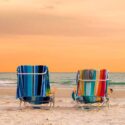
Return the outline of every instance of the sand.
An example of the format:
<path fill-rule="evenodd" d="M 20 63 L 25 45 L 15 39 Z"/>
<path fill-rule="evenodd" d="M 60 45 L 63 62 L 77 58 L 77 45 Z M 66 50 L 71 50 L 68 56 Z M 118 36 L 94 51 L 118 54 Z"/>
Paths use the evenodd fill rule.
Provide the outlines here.
<path fill-rule="evenodd" d="M 103 107 L 99 109 L 98 109 L 96 105 L 92 105 L 89 109 L 85 109 L 85 105 L 83 108 L 78 105 L 73 101 L 71 97 L 71 93 L 73 88 L 69 88 L 65 87 L 61 88 L 57 88 L 56 95 L 56 104 L 54 108 L 49 109 L 48 105 L 39 106 L 35 107 L 33 105 L 27 104 L 27 107 L 20 110 L 19 105 L 19 100 L 16 100 L 15 95 L 16 91 L 16 87 L 0 87 L 0 125 L 51 125 L 101 125 L 125 125 L 125 90 L 115 90 L 110 99 L 110 107 Z"/>

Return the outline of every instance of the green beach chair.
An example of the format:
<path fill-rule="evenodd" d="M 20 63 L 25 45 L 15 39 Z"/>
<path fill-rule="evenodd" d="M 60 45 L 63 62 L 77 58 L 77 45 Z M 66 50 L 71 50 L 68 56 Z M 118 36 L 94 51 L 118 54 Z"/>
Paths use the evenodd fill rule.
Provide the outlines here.
<path fill-rule="evenodd" d="M 90 104 L 97 103 L 101 103 L 102 105 L 106 104 L 110 105 L 107 103 L 109 102 L 108 91 L 108 82 L 109 82 L 108 78 L 108 74 L 107 70 L 103 69 L 99 71 L 97 71 L 92 69 L 88 69 L 86 70 L 82 70 L 78 71 L 76 80 L 77 84 L 77 88 L 75 92 L 72 93 L 72 96 L 73 100 L 74 100 L 79 103 Z"/>
<path fill-rule="evenodd" d="M 16 99 L 17 97 L 20 101 L 20 108 L 23 101 L 24 103 L 26 102 L 37 105 L 43 104 L 50 103 L 50 108 L 51 106 L 52 102 L 54 107 L 54 94 L 51 93 L 51 91 L 49 79 L 49 74 L 48 67 L 46 66 L 38 65 L 34 66 L 26 65 L 22 65 L 17 67 L 17 88 Z"/>

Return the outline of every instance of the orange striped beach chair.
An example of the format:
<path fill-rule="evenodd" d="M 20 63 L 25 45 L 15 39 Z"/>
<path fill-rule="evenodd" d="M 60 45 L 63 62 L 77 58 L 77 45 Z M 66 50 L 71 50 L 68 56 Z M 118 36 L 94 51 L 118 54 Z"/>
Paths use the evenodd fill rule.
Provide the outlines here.
<path fill-rule="evenodd" d="M 76 92 L 73 92 L 72 94 L 72 98 L 77 102 L 88 104 L 88 103 L 90 104 L 97 103 L 101 103 L 102 105 L 107 104 L 109 105 L 108 88 L 109 79 L 108 78 L 108 71 L 106 69 L 102 69 L 99 71 L 92 69 L 87 69 L 83 70 L 80 70 L 78 71 L 76 80 L 77 86 Z"/>

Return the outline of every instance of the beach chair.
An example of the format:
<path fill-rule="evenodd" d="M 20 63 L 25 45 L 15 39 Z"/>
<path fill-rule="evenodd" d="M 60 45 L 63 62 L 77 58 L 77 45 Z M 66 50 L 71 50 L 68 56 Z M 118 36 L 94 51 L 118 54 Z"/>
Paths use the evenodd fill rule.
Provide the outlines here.
<path fill-rule="evenodd" d="M 76 80 L 77 86 L 76 91 L 72 93 L 72 97 L 74 101 L 75 100 L 78 103 L 91 104 L 95 103 L 102 104 L 99 106 L 103 106 L 104 104 L 108 104 L 109 107 L 108 87 L 108 81 L 109 83 L 108 76 L 108 71 L 104 69 L 103 69 L 99 71 L 93 70 L 94 69 L 88 70 L 88 69 L 86 70 L 82 70 L 78 71 Z"/>
<path fill-rule="evenodd" d="M 53 103 L 53 107 L 55 102 L 54 99 L 55 98 L 54 93 L 51 93 L 50 86 L 49 78 L 49 74 L 48 67 L 46 66 L 38 65 L 34 66 L 26 65 L 22 65 L 17 67 L 17 88 L 16 99 L 17 97 L 20 101 L 20 108 L 22 103 L 22 102 L 26 102 L 37 105 L 48 103 L 50 103 L 50 108 Z"/>

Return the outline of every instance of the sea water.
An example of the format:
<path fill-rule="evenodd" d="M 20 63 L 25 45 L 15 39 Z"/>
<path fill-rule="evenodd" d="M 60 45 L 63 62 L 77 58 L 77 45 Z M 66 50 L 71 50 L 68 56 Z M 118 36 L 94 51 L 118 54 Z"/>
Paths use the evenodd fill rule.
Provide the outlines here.
<path fill-rule="evenodd" d="M 65 72 L 67 73 L 61 72 L 63 73 L 57 72 L 51 72 L 49 75 L 51 85 L 58 86 L 64 86 L 71 87 L 75 85 L 76 83 L 76 73 L 74 72 L 69 73 Z M 11 73 L 5 72 L 1 72 L 0 75 L 0 88 L 1 86 L 3 87 L 12 86 L 16 86 L 17 82 L 17 77 L 16 73 L 9 72 Z M 111 81 L 112 82 L 124 82 L 125 84 L 125 73 L 109 73 L 109 78 Z"/>

